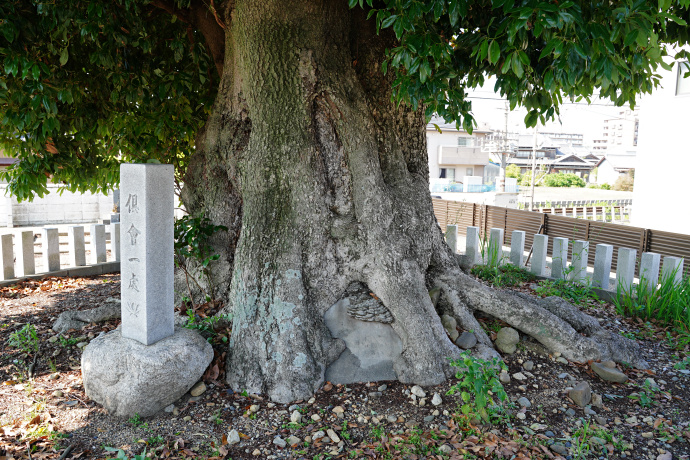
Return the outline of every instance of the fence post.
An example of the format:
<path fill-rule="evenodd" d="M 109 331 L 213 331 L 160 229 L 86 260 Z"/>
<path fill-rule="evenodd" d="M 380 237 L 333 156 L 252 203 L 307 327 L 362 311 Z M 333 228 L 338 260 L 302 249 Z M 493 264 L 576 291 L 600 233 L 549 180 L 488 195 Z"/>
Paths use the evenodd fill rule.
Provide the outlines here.
<path fill-rule="evenodd" d="M 106 262 L 105 228 L 105 225 L 101 224 L 98 224 L 90 226 L 90 255 L 91 263 L 94 264 Z"/>
<path fill-rule="evenodd" d="M 471 266 L 477 263 L 478 258 L 480 254 L 480 236 L 479 227 L 473 226 L 467 227 L 466 244 L 466 249 L 465 254 L 469 261 L 469 265 Z"/>
<path fill-rule="evenodd" d="M 84 228 L 83 226 L 70 226 L 68 229 L 68 249 L 70 265 L 77 267 L 86 265 L 85 247 Z"/>
<path fill-rule="evenodd" d="M 445 238 L 446 242 L 454 254 L 457 253 L 457 246 L 458 232 L 456 224 L 450 224 L 446 226 Z"/>
<path fill-rule="evenodd" d="M 41 241 L 43 268 L 48 272 L 60 270 L 59 236 L 58 228 L 43 228 L 41 231 L 41 235 L 42 243 Z"/>
<path fill-rule="evenodd" d="M 111 251 L 114 257 L 114 260 L 118 262 L 121 260 L 120 249 L 120 223 L 111 223 L 110 229 L 111 239 Z"/>
<path fill-rule="evenodd" d="M 16 275 L 21 277 L 35 274 L 34 235 L 32 231 L 20 231 L 17 235 L 19 249 L 16 258 L 17 265 L 16 270 Z"/>
<path fill-rule="evenodd" d="M 586 279 L 589 253 L 589 241 L 577 240 L 573 242 L 572 259 L 571 265 L 572 269 L 571 279 L 575 281 L 581 281 Z"/>
<path fill-rule="evenodd" d="M 548 246 L 548 236 L 543 234 L 535 234 L 533 241 L 533 253 L 532 255 L 530 271 L 537 276 L 543 276 L 546 263 L 546 258 Z"/>
<path fill-rule="evenodd" d="M 2 255 L 3 280 L 9 280 L 15 278 L 14 265 L 13 238 L 13 234 L 5 234 L 0 237 L 0 251 Z"/>
<path fill-rule="evenodd" d="M 524 254 L 525 238 L 526 232 L 518 230 L 513 230 L 511 238 L 511 243 L 510 262 L 514 265 L 518 267 L 522 267 L 523 265 Z"/>
<path fill-rule="evenodd" d="M 639 283 L 646 286 L 648 293 L 656 289 L 659 278 L 660 254 L 649 252 L 644 252 L 641 257 Z"/>
<path fill-rule="evenodd" d="M 622 292 L 629 293 L 631 292 L 634 279 L 636 264 L 637 249 L 623 248 L 622 247 L 618 249 L 618 254 L 616 276 L 617 285 L 621 287 Z"/>
<path fill-rule="evenodd" d="M 567 266 L 568 240 L 567 238 L 557 237 L 553 239 L 552 260 L 552 265 L 551 276 L 560 279 L 564 278 L 565 273 Z"/>
<path fill-rule="evenodd" d="M 605 244 L 596 244 L 594 268 L 592 284 L 596 287 L 599 287 L 605 290 L 609 289 L 609 283 L 611 272 L 613 249 L 613 245 Z"/>
<path fill-rule="evenodd" d="M 487 264 L 499 266 L 503 257 L 503 250 L 502 248 L 504 236 L 504 230 L 500 228 L 491 228 L 490 233 L 487 258 L 488 258 Z"/>
<path fill-rule="evenodd" d="M 677 286 L 682 282 L 683 272 L 684 259 L 680 257 L 666 256 L 664 258 L 662 272 L 662 284 L 669 278 L 673 278 L 673 284 Z"/>

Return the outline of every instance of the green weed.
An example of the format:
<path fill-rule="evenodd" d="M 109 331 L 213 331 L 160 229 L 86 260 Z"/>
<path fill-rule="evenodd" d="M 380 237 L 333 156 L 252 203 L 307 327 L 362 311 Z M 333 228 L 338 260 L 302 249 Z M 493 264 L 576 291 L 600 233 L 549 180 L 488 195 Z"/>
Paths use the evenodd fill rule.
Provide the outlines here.
<path fill-rule="evenodd" d="M 20 349 L 23 353 L 30 354 L 37 353 L 39 349 L 40 344 L 36 329 L 32 324 L 28 323 L 21 328 L 21 329 L 10 334 L 8 341 L 9 346 Z"/>
<path fill-rule="evenodd" d="M 451 361 L 451 365 L 459 368 L 455 376 L 460 380 L 448 391 L 448 395 L 459 392 L 462 400 L 461 412 L 465 415 L 477 415 L 486 422 L 490 423 L 502 415 L 503 407 L 508 399 L 507 395 L 498 378 L 498 374 L 501 369 L 507 369 L 505 365 L 498 359 L 485 360 L 473 357 L 468 350 L 460 354 L 460 360 Z M 499 406 L 493 398 L 496 398 L 504 404 Z"/>

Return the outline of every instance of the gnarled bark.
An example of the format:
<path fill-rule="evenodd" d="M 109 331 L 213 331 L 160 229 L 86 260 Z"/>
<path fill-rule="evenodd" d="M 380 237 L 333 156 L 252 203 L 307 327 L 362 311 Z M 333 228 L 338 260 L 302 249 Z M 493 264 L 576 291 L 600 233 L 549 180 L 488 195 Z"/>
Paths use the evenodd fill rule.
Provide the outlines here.
<path fill-rule="evenodd" d="M 535 303 L 490 290 L 462 274 L 436 222 L 429 192 L 424 120 L 421 112 L 391 102 L 391 80 L 379 71 L 385 48 L 396 44 L 391 34 L 377 34 L 360 9 L 349 10 L 343 0 L 237 0 L 225 19 L 226 29 L 225 55 L 221 89 L 205 131 L 198 139 L 199 149 L 188 170 L 183 198 L 190 212 L 205 211 L 215 224 L 227 225 L 231 230 L 213 242 L 222 257 L 213 268 L 217 293 L 226 303 L 225 311 L 234 316 L 226 379 L 236 388 L 267 394 L 275 401 L 285 402 L 308 397 L 323 383 L 325 369 L 344 351 L 345 343 L 332 337 L 323 316 L 353 282 L 366 285 L 391 313 L 392 325 L 404 348 L 394 367 L 400 381 L 422 384 L 439 384 L 452 373 L 447 360 L 458 356 L 460 350 L 449 340 L 427 291 L 436 284 L 444 289 L 443 297 L 466 328 L 476 330 L 483 354 L 492 353 L 492 344 L 472 315 L 478 308 L 508 321 L 552 347 L 567 339 L 577 339 L 575 329 Z M 579 339 L 574 358 L 610 356 L 596 338 Z M 567 331 L 554 338 L 522 322 L 521 312 L 541 313 L 550 329 Z"/>

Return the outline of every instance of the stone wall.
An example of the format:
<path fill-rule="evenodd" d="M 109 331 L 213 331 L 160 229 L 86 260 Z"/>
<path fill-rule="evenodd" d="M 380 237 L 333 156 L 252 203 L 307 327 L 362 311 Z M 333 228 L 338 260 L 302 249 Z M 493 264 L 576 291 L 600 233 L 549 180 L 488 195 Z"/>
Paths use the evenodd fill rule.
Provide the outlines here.
<path fill-rule="evenodd" d="M 109 219 L 113 209 L 113 199 L 112 192 L 107 195 L 87 193 L 73 193 L 66 191 L 58 195 L 58 185 L 48 185 L 49 193 L 42 198 L 36 197 L 32 202 L 26 201 L 19 203 L 16 198 L 6 196 L 6 184 L 0 184 L 0 208 L 0 227 L 35 226 L 49 224 L 90 223 Z"/>

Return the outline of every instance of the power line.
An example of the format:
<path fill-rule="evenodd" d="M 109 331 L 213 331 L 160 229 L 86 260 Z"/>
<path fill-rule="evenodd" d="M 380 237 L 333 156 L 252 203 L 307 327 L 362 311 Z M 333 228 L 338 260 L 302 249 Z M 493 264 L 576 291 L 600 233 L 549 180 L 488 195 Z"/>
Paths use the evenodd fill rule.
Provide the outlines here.
<path fill-rule="evenodd" d="M 611 103 L 609 104 L 596 103 L 576 102 L 565 102 L 561 105 L 571 105 L 594 106 L 617 107 L 621 108 L 627 106 L 617 106 Z M 493 100 L 506 102 L 507 100 L 503 98 L 493 97 L 495 98 L 488 97 L 468 96 L 467 99 Z"/>

